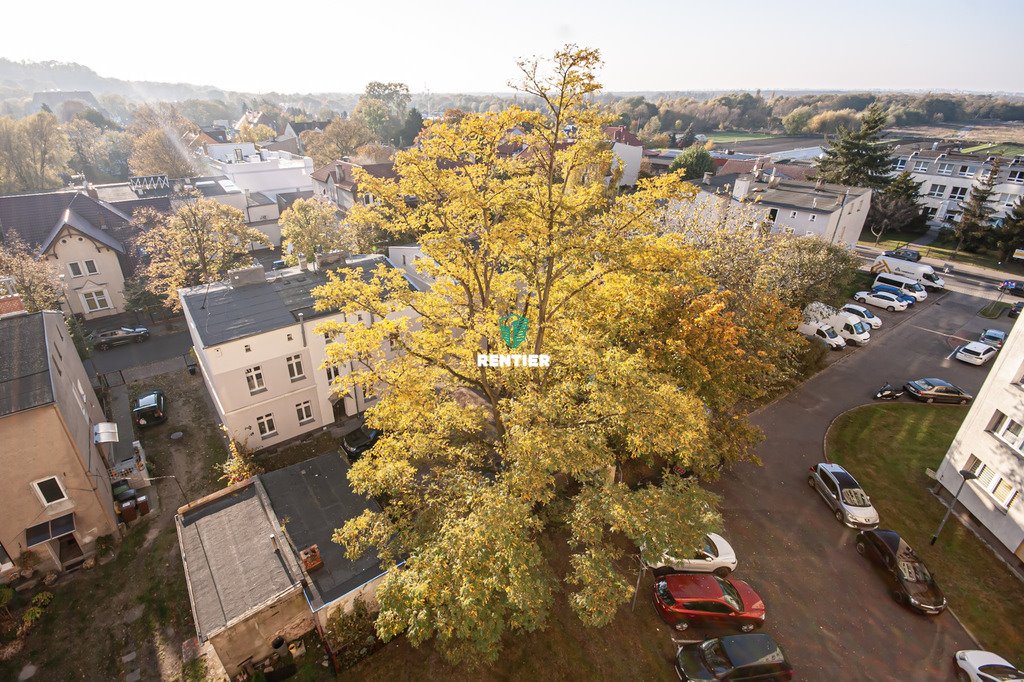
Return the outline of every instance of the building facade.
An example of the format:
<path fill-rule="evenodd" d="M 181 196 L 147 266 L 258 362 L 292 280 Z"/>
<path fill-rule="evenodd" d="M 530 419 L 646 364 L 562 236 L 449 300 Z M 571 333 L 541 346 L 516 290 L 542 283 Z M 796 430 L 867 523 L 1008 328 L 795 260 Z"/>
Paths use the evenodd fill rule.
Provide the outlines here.
<path fill-rule="evenodd" d="M 3 512 L 0 516 L 0 583 L 12 580 L 26 555 L 34 558 L 38 571 L 73 570 L 95 552 L 98 537 L 117 534 L 117 522 L 111 490 L 108 444 L 96 444 L 93 427 L 106 420 L 60 312 L 43 312 L 33 314 L 17 313 L 0 318 L 0 418 L 0 442 L 4 443 L 2 458 L 5 472 L 0 484 Z"/>
<path fill-rule="evenodd" d="M 966 483 L 958 501 L 1005 547 L 1024 562 L 1024 501 L 1020 498 L 1024 486 L 1024 326 L 1016 325 L 1011 331 L 937 472 L 937 480 L 951 495 L 955 494 L 963 479 L 959 471 L 968 470 L 978 477 Z"/>
<path fill-rule="evenodd" d="M 1000 160 L 1000 166 L 993 189 L 993 197 L 990 204 L 994 218 L 1002 218 L 1024 192 L 1024 157 L 998 157 L 982 153 L 965 153 L 949 145 L 929 145 L 900 145 L 893 150 L 893 175 L 908 171 L 915 181 L 921 183 L 920 195 L 926 216 L 929 220 L 944 222 L 958 219 L 972 187 L 990 172 L 996 159 Z"/>

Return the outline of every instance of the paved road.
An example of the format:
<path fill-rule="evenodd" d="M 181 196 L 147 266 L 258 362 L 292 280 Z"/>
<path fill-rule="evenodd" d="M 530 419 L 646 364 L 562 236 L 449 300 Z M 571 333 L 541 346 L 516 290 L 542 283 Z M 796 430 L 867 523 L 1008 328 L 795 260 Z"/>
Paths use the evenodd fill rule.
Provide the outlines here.
<path fill-rule="evenodd" d="M 92 358 L 97 372 L 102 373 L 140 366 L 175 357 L 181 357 L 192 345 L 188 330 L 162 334 L 155 334 L 143 343 L 132 343 L 120 346 L 104 351 L 94 351 Z"/>
<path fill-rule="evenodd" d="M 758 451 L 764 466 L 740 465 L 712 487 L 722 495 L 726 534 L 741 559 L 736 575 L 749 581 L 765 599 L 769 609 L 766 631 L 777 637 L 793 661 L 800 680 L 952 680 L 951 657 L 954 651 L 975 645 L 949 613 L 932 618 L 917 616 L 893 603 L 880 578 L 853 550 L 854 531 L 837 523 L 819 496 L 806 486 L 807 467 L 822 460 L 823 439 L 828 425 L 842 412 L 866 402 L 886 379 L 897 385 L 910 378 L 938 375 L 976 393 L 989 369 L 971 366 L 946 358 L 955 342 L 946 335 L 973 336 L 987 326 L 1009 329 L 1010 320 L 989 321 L 975 315 L 987 300 L 951 292 L 933 297 L 908 313 L 880 313 L 885 321 L 866 348 L 842 351 L 845 356 L 778 402 L 755 413 L 753 419 L 767 434 Z"/>

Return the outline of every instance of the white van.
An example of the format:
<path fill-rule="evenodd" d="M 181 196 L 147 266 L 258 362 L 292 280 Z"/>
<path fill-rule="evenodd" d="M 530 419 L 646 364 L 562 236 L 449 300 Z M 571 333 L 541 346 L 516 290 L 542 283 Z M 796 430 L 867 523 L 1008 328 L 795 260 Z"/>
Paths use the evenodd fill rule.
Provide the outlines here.
<path fill-rule="evenodd" d="M 884 256 L 878 256 L 871 266 L 871 272 L 882 274 L 888 273 L 903 276 L 916 281 L 928 290 L 934 291 L 944 289 L 945 283 L 943 279 L 936 274 L 932 266 L 923 263 L 915 262 Z"/>
<path fill-rule="evenodd" d="M 919 302 L 927 299 L 927 294 L 923 286 L 913 279 L 900 275 L 883 273 L 878 275 L 875 280 L 873 286 L 885 285 L 897 288 L 905 294 L 912 297 Z"/>

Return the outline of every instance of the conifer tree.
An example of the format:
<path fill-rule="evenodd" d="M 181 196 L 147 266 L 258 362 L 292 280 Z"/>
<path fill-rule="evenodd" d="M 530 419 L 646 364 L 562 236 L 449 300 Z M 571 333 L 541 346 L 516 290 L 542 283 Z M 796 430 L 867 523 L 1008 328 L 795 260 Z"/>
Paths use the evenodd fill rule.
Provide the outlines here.
<path fill-rule="evenodd" d="M 983 241 L 987 232 L 992 226 L 993 209 L 990 205 L 996 178 L 1000 169 L 1000 162 L 998 157 L 993 163 L 989 172 L 985 174 L 972 186 L 959 221 L 954 223 L 953 232 L 957 239 L 957 246 L 954 252 L 954 258 L 965 244 L 970 248 L 976 246 Z"/>
<path fill-rule="evenodd" d="M 882 132 L 888 121 L 888 116 L 879 104 L 873 104 L 862 114 L 860 129 L 854 130 L 840 125 L 837 136 L 824 152 L 824 158 L 818 162 L 818 174 L 821 179 L 831 183 L 876 189 L 884 189 L 891 181 L 889 175 L 892 167 L 889 145 L 882 143 Z"/>

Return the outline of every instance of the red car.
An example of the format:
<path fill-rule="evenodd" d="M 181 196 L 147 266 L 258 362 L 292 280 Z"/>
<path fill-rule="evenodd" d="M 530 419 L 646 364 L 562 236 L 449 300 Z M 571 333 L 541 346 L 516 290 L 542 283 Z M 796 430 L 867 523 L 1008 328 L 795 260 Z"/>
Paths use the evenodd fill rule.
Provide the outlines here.
<path fill-rule="evenodd" d="M 765 607 L 762 599 L 746 582 L 736 579 L 724 579 L 711 574 L 671 574 L 662 577 L 655 582 L 653 593 L 654 603 L 662 619 L 678 630 L 686 630 L 691 624 L 700 625 L 725 625 L 737 628 L 742 632 L 749 632 L 761 626 L 765 619 Z"/>

